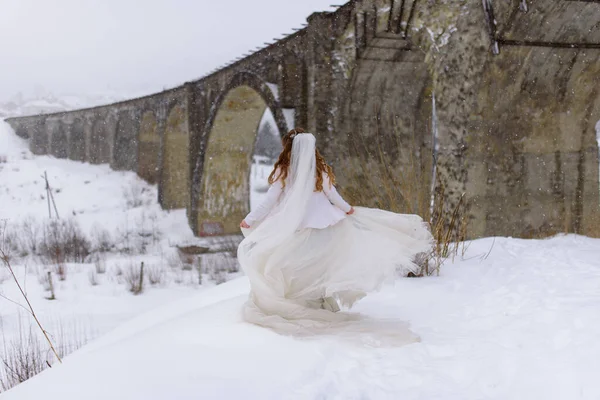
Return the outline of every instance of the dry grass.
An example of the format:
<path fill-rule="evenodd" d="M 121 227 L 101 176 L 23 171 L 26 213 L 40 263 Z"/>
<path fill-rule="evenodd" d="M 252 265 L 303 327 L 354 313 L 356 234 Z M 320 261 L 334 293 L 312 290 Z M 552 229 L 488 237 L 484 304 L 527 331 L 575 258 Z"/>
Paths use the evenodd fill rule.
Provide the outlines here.
<path fill-rule="evenodd" d="M 61 358 L 58 354 L 47 332 L 43 327 L 35 312 L 23 287 L 18 279 L 10 262 L 10 260 L 4 249 L 5 249 L 4 233 L 6 229 L 7 224 L 5 223 L 0 226 L 0 262 L 9 272 L 10 277 L 12 278 L 20 293 L 26 303 L 26 306 L 22 305 L 4 297 L 6 299 L 16 304 L 19 304 L 21 308 L 25 310 L 34 320 L 45 338 L 51 350 L 59 362 L 62 362 Z"/>
<path fill-rule="evenodd" d="M 32 327 L 24 328 L 22 323 L 19 323 L 18 335 L 10 340 L 6 339 L 1 324 L 2 340 L 3 345 L 0 349 L 0 393 L 8 390 L 32 377 L 53 364 L 57 359 L 49 354 L 38 334 Z M 57 335 L 52 338 L 59 344 L 55 347 L 59 356 L 63 357 L 83 346 L 89 339 L 87 330 L 75 325 L 69 325 L 67 330 L 62 323 L 57 323 Z"/>
<path fill-rule="evenodd" d="M 467 235 L 468 220 L 466 213 L 465 193 L 460 197 L 458 202 L 455 207 L 448 212 L 447 200 L 444 186 L 440 184 L 435 199 L 430 225 L 432 234 L 435 240 L 433 249 L 427 262 L 422 267 L 421 275 L 439 274 L 441 266 L 447 259 L 456 257 L 460 251 L 463 256 L 466 250 L 465 242 Z"/>

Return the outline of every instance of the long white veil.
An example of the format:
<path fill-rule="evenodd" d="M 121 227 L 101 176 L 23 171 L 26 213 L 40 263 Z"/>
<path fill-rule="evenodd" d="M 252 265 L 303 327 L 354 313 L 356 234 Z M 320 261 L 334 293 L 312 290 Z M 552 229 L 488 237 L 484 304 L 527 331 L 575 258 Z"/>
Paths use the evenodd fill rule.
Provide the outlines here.
<path fill-rule="evenodd" d="M 300 226 L 310 199 L 315 189 L 316 171 L 316 139 L 311 133 L 303 133 L 295 136 L 293 140 L 290 164 L 284 190 L 277 206 L 272 212 L 267 219 L 250 232 L 240 246 L 238 250 L 240 262 L 255 255 L 276 247 L 297 231 Z"/>

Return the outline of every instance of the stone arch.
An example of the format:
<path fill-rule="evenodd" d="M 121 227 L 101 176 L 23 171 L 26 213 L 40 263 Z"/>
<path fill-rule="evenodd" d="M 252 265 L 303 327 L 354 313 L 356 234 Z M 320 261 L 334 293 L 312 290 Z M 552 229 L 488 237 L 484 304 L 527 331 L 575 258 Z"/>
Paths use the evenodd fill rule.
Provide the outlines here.
<path fill-rule="evenodd" d="M 90 140 L 89 157 L 89 161 L 95 164 L 106 163 L 110 163 L 110 151 L 109 130 L 107 125 L 107 121 L 104 117 L 95 121 L 93 125 Z"/>
<path fill-rule="evenodd" d="M 112 168 L 116 170 L 125 170 L 136 171 L 138 148 L 137 128 L 136 117 L 132 111 L 126 111 L 121 113 L 120 114 L 118 120 L 116 129 L 112 165 Z"/>
<path fill-rule="evenodd" d="M 249 177 L 251 162 L 258 127 L 267 107 L 273 113 L 278 130 L 281 136 L 287 131 L 287 125 L 280 105 L 268 85 L 255 75 L 248 73 L 242 73 L 235 76 L 214 102 L 202 136 L 201 151 L 194 173 L 194 191 L 192 211 L 196 223 L 194 227 L 195 232 L 201 236 L 223 234 L 237 233 L 239 222 L 249 210 Z"/>
<path fill-rule="evenodd" d="M 181 104 L 177 104 L 170 111 L 167 118 L 164 136 L 161 183 L 161 203 L 163 208 L 169 209 L 188 208 L 190 201 L 189 191 L 190 185 L 189 150 L 189 133 L 187 125 L 186 110 L 185 106 Z"/>
<path fill-rule="evenodd" d="M 138 147 L 138 159 L 137 172 L 139 176 L 150 183 L 155 184 L 158 180 L 160 142 L 160 138 L 157 119 L 153 111 L 145 111 L 142 115 L 138 137 L 139 144 Z"/>
<path fill-rule="evenodd" d="M 84 161 L 86 152 L 85 143 L 84 125 L 82 119 L 77 118 L 73 122 L 71 126 L 69 140 L 69 158 L 76 161 Z"/>

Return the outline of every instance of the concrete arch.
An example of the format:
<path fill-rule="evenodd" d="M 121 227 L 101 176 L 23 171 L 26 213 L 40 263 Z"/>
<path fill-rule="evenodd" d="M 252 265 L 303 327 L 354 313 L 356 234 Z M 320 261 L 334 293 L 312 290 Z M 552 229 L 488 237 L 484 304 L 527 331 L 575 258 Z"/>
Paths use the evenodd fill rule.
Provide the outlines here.
<path fill-rule="evenodd" d="M 195 224 L 194 229 L 200 236 L 237 233 L 239 222 L 249 210 L 249 175 L 252 155 L 258 127 L 266 109 L 270 109 L 274 116 L 278 131 L 282 136 L 287 130 L 287 125 L 279 102 L 267 84 L 254 74 L 242 73 L 235 76 L 220 94 L 212 108 L 202 136 L 201 151 L 194 173 L 194 195 L 192 199 L 192 220 Z"/>
<path fill-rule="evenodd" d="M 189 136 L 187 122 L 186 107 L 181 104 L 177 104 L 170 111 L 167 118 L 163 143 L 162 171 L 161 182 L 161 203 L 163 208 L 168 209 L 188 208 L 190 200 Z"/>
<path fill-rule="evenodd" d="M 126 170 L 135 171 L 137 170 L 138 140 L 137 135 L 138 133 L 136 116 L 130 110 L 119 114 L 115 136 L 112 164 L 113 169 L 118 170 Z"/>
<path fill-rule="evenodd" d="M 84 161 L 86 152 L 85 143 L 84 125 L 82 119 L 77 118 L 73 122 L 70 129 L 69 142 L 69 158 L 76 161 Z"/>
<path fill-rule="evenodd" d="M 145 111 L 142 116 L 138 136 L 138 159 L 137 172 L 139 176 L 150 183 L 154 183 L 158 182 L 159 170 L 160 137 L 157 119 L 153 111 Z"/>
<path fill-rule="evenodd" d="M 110 161 L 110 150 L 109 131 L 106 119 L 102 118 L 95 121 L 93 125 L 90 139 L 89 156 L 89 161 L 94 164 L 109 163 Z"/>

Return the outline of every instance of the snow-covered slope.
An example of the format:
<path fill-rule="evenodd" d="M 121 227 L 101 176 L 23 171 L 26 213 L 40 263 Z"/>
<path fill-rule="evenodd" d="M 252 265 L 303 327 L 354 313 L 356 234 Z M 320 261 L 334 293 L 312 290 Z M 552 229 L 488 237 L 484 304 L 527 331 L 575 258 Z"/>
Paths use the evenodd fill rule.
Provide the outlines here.
<path fill-rule="evenodd" d="M 145 92 L 133 93 L 112 92 L 108 91 L 103 93 L 69 94 L 55 94 L 41 88 L 35 94 L 25 95 L 19 94 L 6 101 L 0 102 L 0 118 L 24 116 L 59 112 L 103 105 L 138 97 L 149 94 Z"/>

